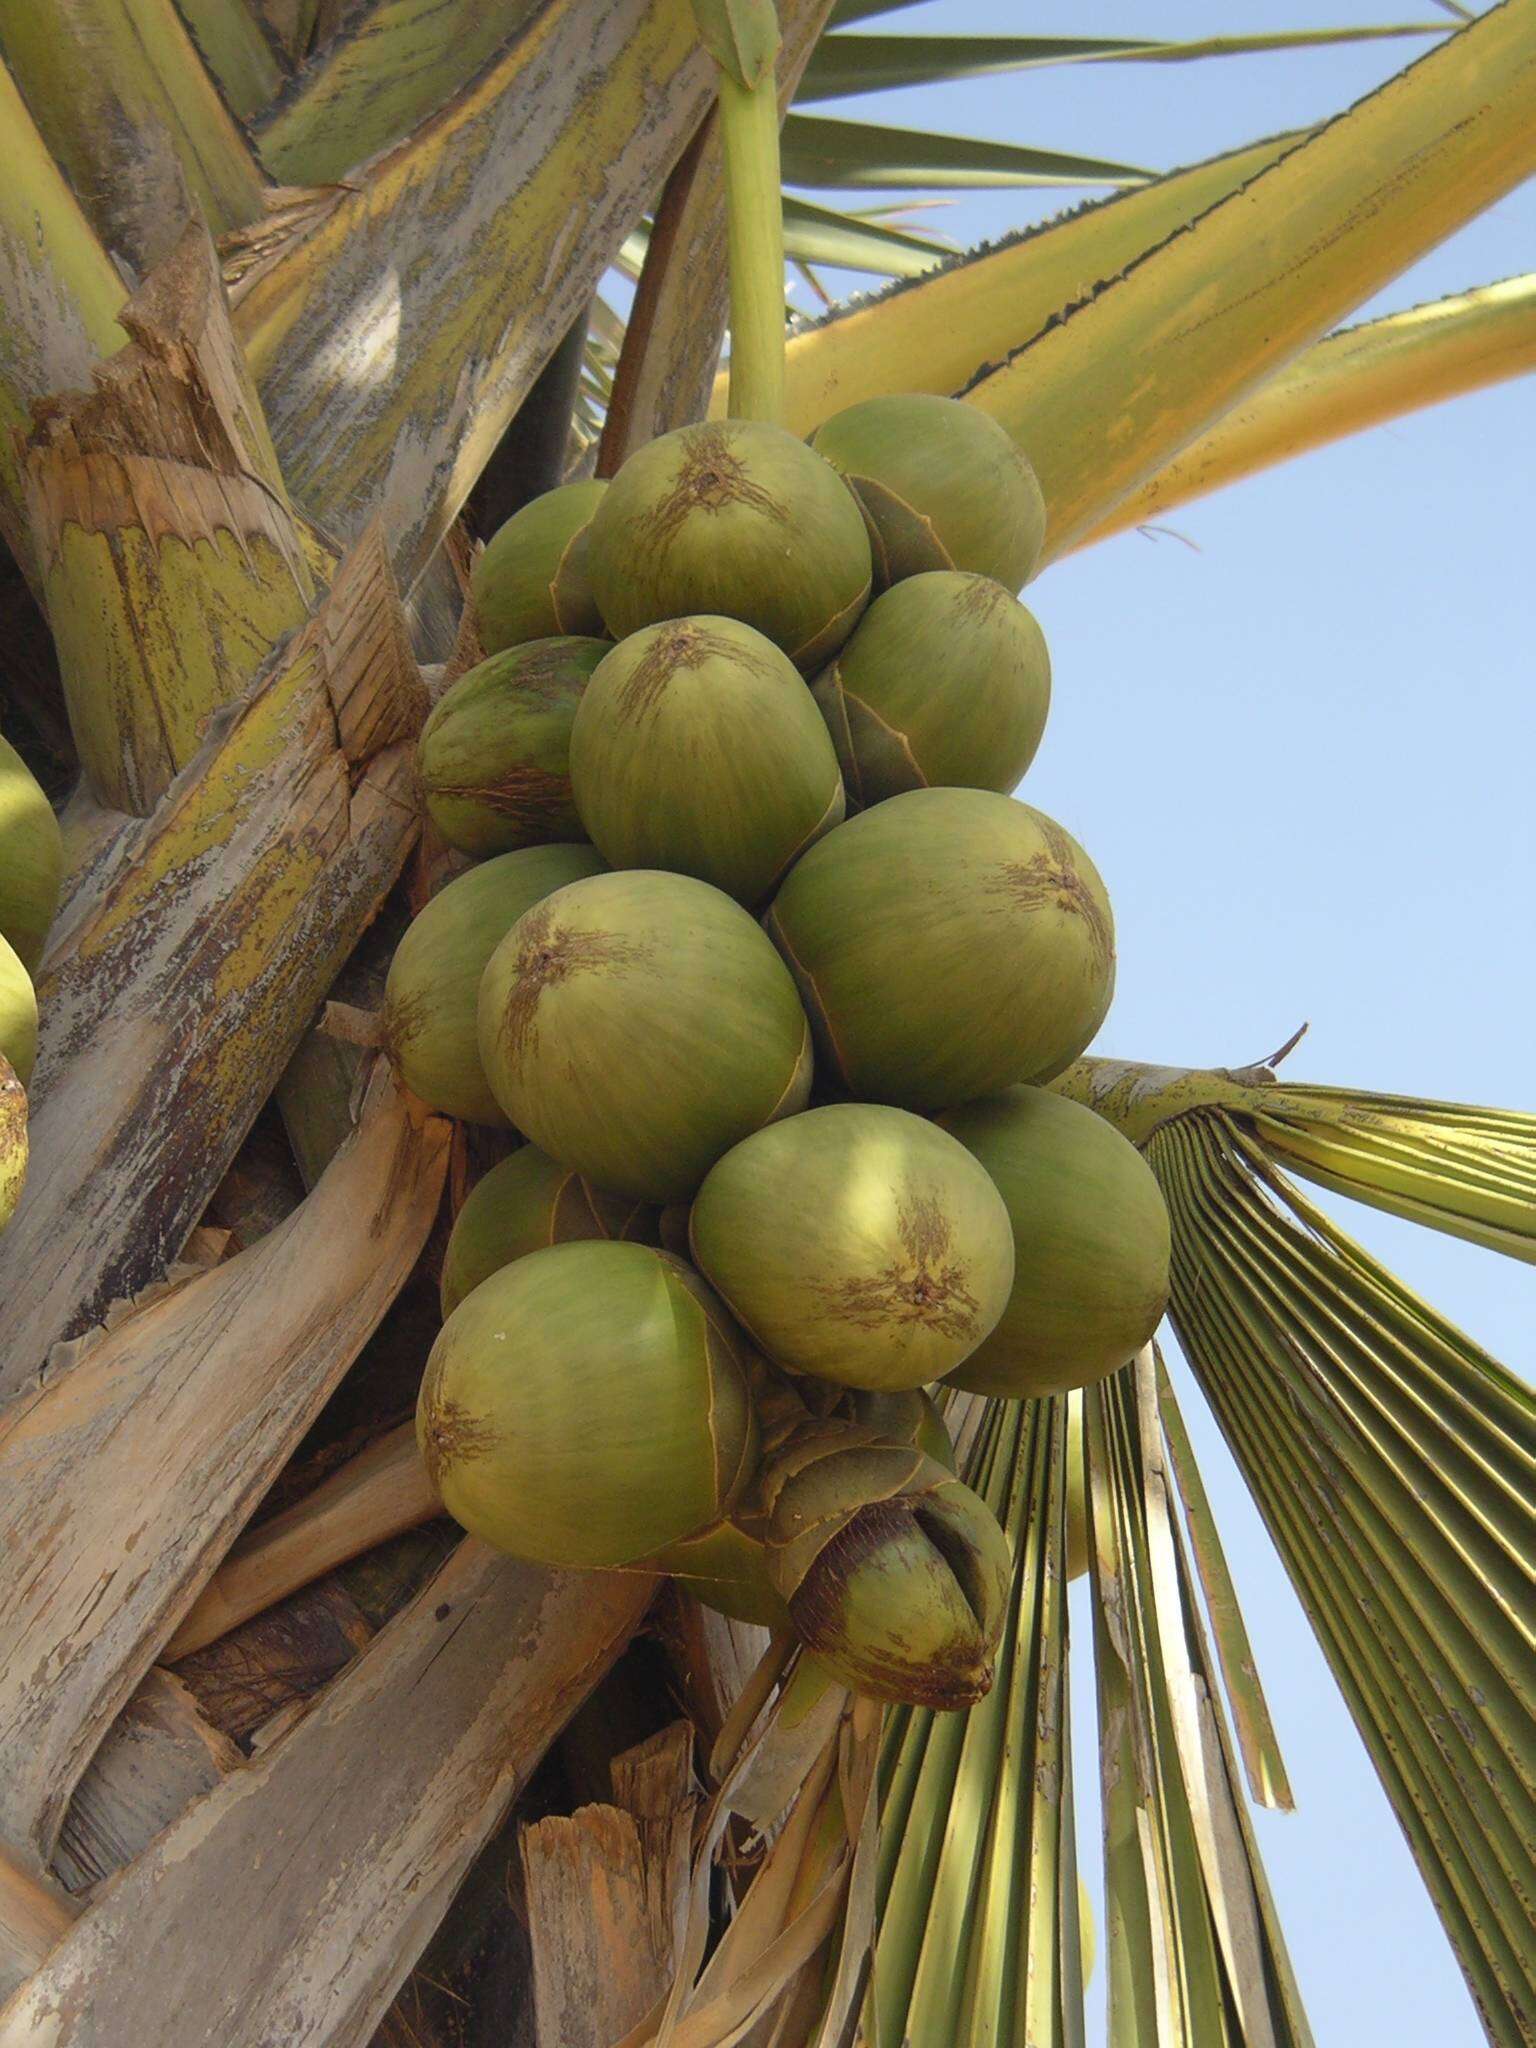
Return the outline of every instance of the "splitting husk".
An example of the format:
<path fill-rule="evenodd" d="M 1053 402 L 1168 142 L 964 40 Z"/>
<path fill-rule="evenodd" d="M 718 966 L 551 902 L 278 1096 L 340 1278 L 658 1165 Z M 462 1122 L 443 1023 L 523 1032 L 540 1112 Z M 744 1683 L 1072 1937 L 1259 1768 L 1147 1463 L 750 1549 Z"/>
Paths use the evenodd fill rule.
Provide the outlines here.
<path fill-rule="evenodd" d="M 1050 661 L 1043 634 L 1032 614 L 998 582 L 966 572 L 934 571 L 911 576 L 875 599 L 835 659 L 814 681 L 813 691 L 837 750 L 850 808 L 866 807 L 909 790 L 935 786 L 958 786 L 1012 793 L 1030 765 L 1043 734 L 1050 701 Z"/>
<path fill-rule="evenodd" d="M 723 1309 L 686 1265 L 661 1251 L 628 1242 L 568 1242 L 534 1252 L 491 1275 L 456 1307 L 431 1350 L 418 1404 L 418 1438 L 430 1477 L 450 1514 L 468 1531 L 507 1553 L 545 1565 L 614 1568 L 635 1563 L 722 1517 L 756 1467 L 757 1435 L 743 1348 Z"/>
<path fill-rule="evenodd" d="M 932 1396 L 920 1387 L 896 1390 L 850 1389 L 839 1408 L 853 1421 L 891 1442 L 912 1445 L 953 1474 L 956 1470 L 955 1448 L 950 1433 Z"/>
<path fill-rule="evenodd" d="M 1026 457 L 999 423 L 966 402 L 927 393 L 884 395 L 859 402 L 830 417 L 810 436 L 810 444 L 849 480 L 869 523 L 878 585 L 884 588 L 922 571 L 956 569 L 982 573 L 1016 593 L 1032 576 L 1044 543 L 1046 512 L 1040 485 Z"/>
<path fill-rule="evenodd" d="M 1006 1610 L 1011 1563 L 1007 1537 L 984 1502 L 952 1474 L 911 1446 L 891 1444 L 859 1426 L 833 1420 L 806 1424 L 775 1454 L 758 1483 L 767 1514 L 769 1569 L 802 1641 L 842 1682 L 871 1697 L 947 1710 L 968 1707 L 987 1692 Z"/>
<path fill-rule="evenodd" d="M 471 599 L 482 645 L 488 655 L 526 642 L 553 636 L 601 636 L 605 626 L 588 578 L 586 562 L 591 520 L 608 486 L 603 480 L 582 480 L 546 492 L 519 509 L 494 534 L 471 570 Z"/>
<path fill-rule="evenodd" d="M 427 810 L 446 842 L 478 859 L 532 845 L 575 841 L 587 837 L 573 799 L 569 758 L 572 728 L 590 677 L 609 650 L 609 642 L 597 638 L 555 637 L 529 642 L 490 656 L 457 679 L 433 708 L 420 737 L 417 768 Z"/>
<path fill-rule="evenodd" d="M 763 1534 L 727 1516 L 695 1535 L 666 1546 L 646 1562 L 672 1575 L 704 1605 L 731 1618 L 780 1632 L 793 1632 L 789 1610 L 774 1585 L 768 1569 L 766 1545 Z"/>
<path fill-rule="evenodd" d="M 444 1256 L 440 1287 L 441 1308 L 445 1320 L 471 1291 L 494 1272 L 533 1251 L 575 1240 L 606 1239 L 655 1245 L 660 1243 L 660 1212 L 651 1205 L 607 1194 L 529 1144 L 490 1168 L 474 1186 L 455 1219 Z"/>

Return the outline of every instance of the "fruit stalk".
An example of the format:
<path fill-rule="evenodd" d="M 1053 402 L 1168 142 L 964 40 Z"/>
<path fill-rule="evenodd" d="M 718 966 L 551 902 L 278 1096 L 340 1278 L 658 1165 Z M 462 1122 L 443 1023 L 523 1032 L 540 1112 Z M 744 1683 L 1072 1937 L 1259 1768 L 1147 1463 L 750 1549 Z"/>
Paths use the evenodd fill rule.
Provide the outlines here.
<path fill-rule="evenodd" d="M 780 38 L 774 0 L 693 0 L 700 35 L 719 68 L 718 104 L 725 169 L 730 287 L 729 416 L 780 424 L 783 418 L 785 389 L 784 261 L 776 62 Z"/>

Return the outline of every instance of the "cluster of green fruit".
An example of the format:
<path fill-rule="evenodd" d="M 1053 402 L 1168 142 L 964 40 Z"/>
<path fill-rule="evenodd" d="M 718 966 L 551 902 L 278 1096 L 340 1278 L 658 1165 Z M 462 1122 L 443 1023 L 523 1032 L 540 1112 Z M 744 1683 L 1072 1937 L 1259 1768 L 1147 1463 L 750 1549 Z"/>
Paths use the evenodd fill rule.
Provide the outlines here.
<path fill-rule="evenodd" d="M 0 1230 L 7 1225 L 20 1198 L 27 1162 L 25 1089 L 30 1080 L 37 1048 L 38 1012 L 33 980 L 58 901 L 62 869 L 62 843 L 59 827 L 48 798 L 17 751 L 0 736 Z"/>
<path fill-rule="evenodd" d="M 985 1691 L 1008 1594 L 1009 1548 L 987 1506 L 957 1479 L 931 1384 L 1020 1398 L 1085 1384 L 1120 1365 L 1151 1333 L 1166 1298 L 1168 1221 L 1150 1171 L 1108 1124 L 1043 1086 L 1081 1054 L 1108 1010 L 1115 966 L 1110 908 L 1096 870 L 1065 829 L 1009 795 L 1037 748 L 1049 700 L 1049 663 L 1038 624 L 1014 595 L 1036 565 L 1045 519 L 1035 475 L 1002 429 L 963 403 L 899 396 L 850 407 L 804 443 L 775 426 L 738 420 L 681 429 L 637 452 L 612 482 L 564 486 L 517 513 L 477 563 L 472 594 L 488 658 L 445 691 L 421 738 L 423 798 L 444 839 L 481 862 L 442 888 L 403 937 L 386 986 L 384 1040 L 407 1086 L 444 1112 L 519 1132 L 528 1142 L 483 1177 L 458 1215 L 443 1272 L 444 1321 L 417 1411 L 421 1448 L 446 1506 L 467 1528 L 514 1555 L 553 1565 L 669 1569 L 726 1613 L 793 1631 L 850 1685 L 884 1698 L 960 1707 Z"/>

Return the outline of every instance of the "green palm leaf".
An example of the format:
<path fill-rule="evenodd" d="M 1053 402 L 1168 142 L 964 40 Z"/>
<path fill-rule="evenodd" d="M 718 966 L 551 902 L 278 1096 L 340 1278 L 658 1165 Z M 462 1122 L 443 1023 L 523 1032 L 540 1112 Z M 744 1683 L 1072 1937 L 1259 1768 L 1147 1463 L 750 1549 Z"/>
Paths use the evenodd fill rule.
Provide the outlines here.
<path fill-rule="evenodd" d="M 784 202 L 784 236 L 786 255 L 795 262 L 836 266 L 847 270 L 888 277 L 915 278 L 929 272 L 946 258 L 946 246 L 934 237 L 889 226 L 870 218 L 786 195 Z"/>
<path fill-rule="evenodd" d="M 1049 37 L 826 35 L 814 53 L 797 92 L 797 102 L 811 102 L 900 88 L 1083 62 L 1181 63 L 1221 57 L 1287 52 L 1365 41 L 1444 34 L 1448 24 L 1437 22 L 1289 31 L 1176 41 L 1093 37 Z"/>
<path fill-rule="evenodd" d="M 1536 1846 L 1536 1778 L 1530 1741 L 1533 1659 L 1531 1576 L 1536 1553 L 1536 1400 L 1513 1376 L 1384 1271 L 1270 1165 L 1258 1143 L 1221 1110 L 1182 1114 L 1153 1131 L 1145 1150 L 1168 1196 L 1175 1231 L 1173 1324 L 1283 1558 L 1410 1843 L 1494 2042 L 1528 2043 L 1536 1973 L 1529 1937 L 1527 1882 Z"/>
<path fill-rule="evenodd" d="M 874 2042 L 977 2042 L 1018 2038 L 1055 2048 L 1074 2048 L 1082 2039 L 1082 1996 L 1068 1744 L 1065 1575 L 1065 1402 L 969 1405 L 980 1424 L 965 1475 L 998 1514 L 1012 1541 L 1015 1564 L 1011 1601 L 991 1692 L 965 1716 L 904 1708 L 887 1713 L 882 1761 L 878 1908 L 868 2034 Z"/>
<path fill-rule="evenodd" d="M 1111 2038 L 1174 2044 L 1181 2048 L 1309 2046 L 1311 2039 L 1245 1809 L 1219 1703 L 1185 1546 L 1173 1512 L 1173 1489 L 1162 1439 L 1151 1351 L 1085 1398 L 1107 1890 Z"/>
<path fill-rule="evenodd" d="M 1361 1201 L 1529 1262 L 1536 1262 L 1536 1115 L 1310 1084 L 1278 1084 L 1269 1068 L 1204 1072 L 1090 1058 L 1079 1063 L 1054 1085 L 1115 1121 L 1136 1142 L 1143 1145 L 1162 1124 L 1196 1109 L 1219 1109 L 1272 1160 L 1322 1185 Z"/>
<path fill-rule="evenodd" d="M 785 120 L 781 137 L 784 181 L 795 186 L 877 189 L 1073 186 L 1144 182 L 1150 174 L 1122 163 L 1029 147 L 792 113 Z"/>

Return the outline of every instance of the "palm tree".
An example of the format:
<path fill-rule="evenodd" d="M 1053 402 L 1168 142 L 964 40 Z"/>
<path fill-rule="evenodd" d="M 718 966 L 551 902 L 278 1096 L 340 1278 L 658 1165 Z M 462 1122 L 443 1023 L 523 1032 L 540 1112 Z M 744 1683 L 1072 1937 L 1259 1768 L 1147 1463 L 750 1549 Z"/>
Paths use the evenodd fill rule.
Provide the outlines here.
<path fill-rule="evenodd" d="M 0 509 L 14 619 L 6 724 L 62 816 L 66 885 L 37 981 L 42 1047 L 27 1099 L 0 1065 L 0 1138 L 31 1163 L 1 1250 L 0 2043 L 588 2043 L 1081 2042 L 1084 1980 L 1068 1715 L 1068 1537 L 1083 1545 L 1091 1580 L 1104 1804 L 1111 2040 L 1203 2047 L 1310 2041 L 1246 1803 L 1288 1804 L 1286 1773 L 1173 1385 L 1151 1349 L 1082 1401 L 1086 1507 L 1070 1514 L 1069 1403 L 950 1403 L 958 1451 L 1014 1539 L 1013 1595 L 996 1685 L 968 1716 L 877 1709 L 647 1573 L 553 1574 L 496 1557 L 443 1523 L 404 1422 L 434 1326 L 443 1225 L 486 1156 L 475 1133 L 423 1109 L 375 1056 L 374 1010 L 394 938 L 443 870 L 414 800 L 414 740 L 434 692 L 479 652 L 466 575 L 478 542 L 527 498 L 722 403 L 725 213 L 713 73 L 684 0 L 0 0 L 8 174 L 0 193 Z M 790 335 L 783 418 L 800 432 L 859 397 L 908 388 L 963 395 L 1009 428 L 1042 476 L 1053 558 L 1307 447 L 1536 364 L 1536 278 L 1522 277 L 1350 330 L 1351 310 L 1536 168 L 1536 0 L 1445 14 L 1405 71 L 1333 121 L 1157 177 L 1121 163 L 791 112 L 784 128 L 786 256 L 900 281 Z M 1257 1501 L 1415 1856 L 1492 2043 L 1536 2042 L 1536 1957 L 1530 1943 L 1533 1407 L 1530 1391 L 1356 1246 L 1297 1185 L 1306 1180 L 1526 1261 L 1536 1256 L 1536 1118 L 1447 1104 L 1088 1059 L 1061 1081 L 1145 1149 L 1175 1222 L 1173 1331 Z M 1046 63 L 1205 60 L 1298 37 L 1174 43 L 892 35 L 855 26 L 892 2 L 781 0 L 780 104 Z M 1100 182 L 1116 196 L 954 261 L 911 222 L 802 194 Z"/>

